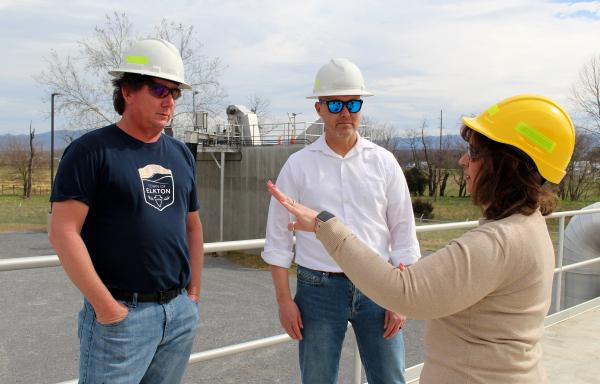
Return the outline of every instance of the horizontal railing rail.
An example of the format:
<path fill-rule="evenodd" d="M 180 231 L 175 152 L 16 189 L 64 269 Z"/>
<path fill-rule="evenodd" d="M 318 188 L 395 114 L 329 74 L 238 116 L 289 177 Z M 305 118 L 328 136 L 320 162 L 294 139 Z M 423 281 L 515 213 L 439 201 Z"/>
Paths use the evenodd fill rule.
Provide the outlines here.
<path fill-rule="evenodd" d="M 568 271 L 595 263 L 600 262 L 600 257 L 595 258 L 563 266 L 564 230 L 566 217 L 596 213 L 600 213 L 600 209 L 581 210 L 557 212 L 547 216 L 546 219 L 559 219 L 559 229 L 557 265 L 553 273 L 558 274 L 555 302 L 556 312 L 560 312 L 560 305 L 562 273 Z M 288 342 L 292 340 L 286 333 L 274 336 L 227 346 L 192 354 L 189 360 L 190 364 L 206 361 L 253 350 L 265 348 Z M 35 256 L 0 260 L 0 271 L 10 271 L 61 266 L 59 259 L 56 254 L 46 256 Z M 239 250 L 259 249 L 264 247 L 265 239 L 246 240 L 208 243 L 204 245 L 205 253 L 212 253 Z M 425 225 L 416 226 L 416 233 L 459 229 L 469 229 L 478 226 L 478 220 L 452 223 Z M 419 364 L 406 369 L 406 377 L 408 384 L 417 381 L 421 371 L 423 364 Z M 361 363 L 356 345 L 354 349 L 355 356 L 354 383 L 359 384 L 361 380 Z M 60 383 L 61 384 L 77 384 L 77 379 Z"/>

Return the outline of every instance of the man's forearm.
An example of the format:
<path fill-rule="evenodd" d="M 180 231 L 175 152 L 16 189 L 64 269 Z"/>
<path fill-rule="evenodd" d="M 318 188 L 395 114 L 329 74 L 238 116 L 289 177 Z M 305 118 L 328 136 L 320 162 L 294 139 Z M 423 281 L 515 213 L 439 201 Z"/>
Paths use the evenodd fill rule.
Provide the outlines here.
<path fill-rule="evenodd" d="M 271 272 L 274 285 L 276 293 L 276 298 L 278 303 L 280 303 L 292 299 L 289 284 L 289 277 L 288 268 L 278 267 L 280 266 L 271 265 Z"/>
<path fill-rule="evenodd" d="M 66 273 L 71 280 L 87 299 L 95 310 L 98 320 L 109 322 L 123 318 L 124 308 L 112 296 L 96 272 L 87 248 L 80 235 L 83 224 L 88 212 L 88 207 L 84 203 L 74 200 L 53 203 L 49 234 L 48 238 L 56 251 Z"/>
<path fill-rule="evenodd" d="M 201 281 L 204 259 L 203 228 L 197 212 L 189 213 L 188 219 L 187 232 L 190 259 L 191 277 L 190 281 L 187 287 L 188 295 L 193 296 L 194 299 L 200 299 Z"/>
<path fill-rule="evenodd" d="M 90 256 L 82 239 L 78 233 L 72 232 L 57 234 L 53 234 L 50 238 L 52 244 L 57 253 L 63 267 L 66 273 L 75 286 L 80 290 L 97 312 L 103 313 L 108 312 L 115 308 L 118 304 L 99 277 L 93 266 Z"/>

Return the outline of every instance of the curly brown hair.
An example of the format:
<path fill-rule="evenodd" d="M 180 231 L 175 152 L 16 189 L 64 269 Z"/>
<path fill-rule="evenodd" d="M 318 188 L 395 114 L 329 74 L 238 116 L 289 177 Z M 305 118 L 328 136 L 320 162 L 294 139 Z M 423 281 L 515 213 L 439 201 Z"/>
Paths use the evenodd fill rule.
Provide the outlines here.
<path fill-rule="evenodd" d="M 540 175 L 533 160 L 523 152 L 512 146 L 494 141 L 479 133 L 463 125 L 461 129 L 461 136 L 474 150 L 475 155 L 471 156 L 472 161 L 482 160 L 481 167 L 473 184 L 472 200 L 474 204 L 482 208 L 485 219 L 498 220 L 518 213 L 526 215 L 531 215 L 539 208 L 543 215 L 550 214 L 556 207 L 558 200 L 557 196 L 544 185 L 546 180 Z"/>

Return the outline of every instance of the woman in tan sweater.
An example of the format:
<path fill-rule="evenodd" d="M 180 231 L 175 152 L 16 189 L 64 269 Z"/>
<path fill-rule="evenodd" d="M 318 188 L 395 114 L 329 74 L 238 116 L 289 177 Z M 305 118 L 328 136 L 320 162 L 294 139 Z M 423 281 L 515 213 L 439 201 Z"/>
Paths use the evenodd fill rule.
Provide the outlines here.
<path fill-rule="evenodd" d="M 425 361 L 420 380 L 421 384 L 440 383 L 548 383 L 541 359 L 542 352 L 540 342 L 543 331 L 543 321 L 550 305 L 554 263 L 553 247 L 543 216 L 553 210 L 557 198 L 541 186 L 547 181 L 558 183 L 564 175 L 574 147 L 574 129 L 568 114 L 552 100 L 536 95 L 520 95 L 502 101 L 475 118 L 463 118 L 462 136 L 468 143 L 468 151 L 459 159 L 473 203 L 481 208 L 484 217 L 477 228 L 452 241 L 448 245 L 406 269 L 397 269 L 380 258 L 337 219 L 327 212 L 318 213 L 289 198 L 269 182 L 269 191 L 297 218 L 287 226 L 291 230 L 312 231 L 354 284 L 379 305 L 416 319 L 428 319 L 425 346 Z"/>

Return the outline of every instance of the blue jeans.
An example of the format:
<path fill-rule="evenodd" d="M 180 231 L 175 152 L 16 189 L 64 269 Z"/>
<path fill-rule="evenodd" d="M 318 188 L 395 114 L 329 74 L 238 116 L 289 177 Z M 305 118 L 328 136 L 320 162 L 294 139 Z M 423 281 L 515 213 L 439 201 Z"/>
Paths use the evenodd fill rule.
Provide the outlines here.
<path fill-rule="evenodd" d="M 299 266 L 298 271 L 295 301 L 299 308 L 304 328 L 302 330 L 303 338 L 299 343 L 300 369 L 303 383 L 312 384 L 335 384 L 338 375 L 340 355 L 348 321 L 352 324 L 356 337 L 362 363 L 365 369 L 369 384 L 404 384 L 404 344 L 401 332 L 388 341 L 383 338 L 385 310 L 377 305 L 356 288 L 347 277 L 330 275 Z"/>
<path fill-rule="evenodd" d="M 150 302 L 121 302 L 129 308 L 128 316 L 117 324 L 102 325 L 96 321 L 95 311 L 86 299 L 79 314 L 78 331 L 80 342 L 80 374 L 79 383 L 150 384 L 161 383 L 165 384 L 180 383 L 187 365 L 198 326 L 199 314 L 198 303 L 189 299 L 185 290 L 182 294 L 165 304 Z"/>

